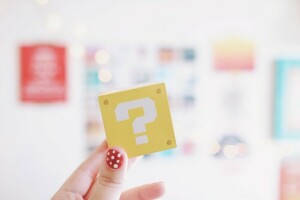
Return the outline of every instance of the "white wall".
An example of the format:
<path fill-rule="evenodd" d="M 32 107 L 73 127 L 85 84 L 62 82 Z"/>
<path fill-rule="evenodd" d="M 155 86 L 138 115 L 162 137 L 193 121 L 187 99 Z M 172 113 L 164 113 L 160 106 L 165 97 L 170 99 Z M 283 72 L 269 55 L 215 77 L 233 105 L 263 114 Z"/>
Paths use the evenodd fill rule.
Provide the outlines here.
<path fill-rule="evenodd" d="M 251 157 L 237 165 L 228 162 L 229 170 L 221 168 L 218 162 L 202 155 L 201 159 L 166 160 L 141 163 L 132 174 L 129 185 L 162 178 L 169 184 L 169 191 L 165 199 L 222 199 L 238 199 L 275 200 L 277 196 L 277 180 L 278 154 L 271 152 L 277 149 L 272 145 L 265 149 L 265 144 L 269 144 L 272 131 L 271 123 L 273 58 L 283 51 L 289 55 L 299 52 L 300 36 L 300 6 L 298 0 L 229 0 L 225 1 L 211 0 L 165 0 L 139 1 L 135 0 L 121 1 L 114 0 L 64 1 L 54 0 L 44 6 L 39 6 L 32 0 L 1 0 L 0 5 L 0 154 L 0 199 L 48 199 L 70 173 L 83 160 L 85 140 L 83 132 L 83 86 L 82 66 L 80 60 L 69 57 L 68 76 L 69 94 L 67 103 L 48 105 L 21 104 L 18 99 L 18 46 L 23 43 L 43 41 L 51 41 L 69 44 L 76 42 L 90 43 L 161 44 L 192 44 L 199 47 L 200 51 L 199 73 L 201 100 L 199 108 L 201 123 L 199 127 L 203 147 L 208 140 L 222 129 L 227 129 L 226 125 L 217 128 L 215 124 L 223 124 L 222 115 L 218 117 L 217 100 L 227 83 L 232 80 L 231 75 L 215 75 L 212 68 L 211 57 L 211 43 L 222 34 L 226 35 L 235 34 L 247 37 L 257 43 L 257 64 L 254 72 L 240 76 L 241 88 L 249 90 L 245 104 L 250 105 L 246 109 L 246 117 L 239 128 L 258 150 L 253 152 Z M 62 28 L 56 31 L 50 31 L 45 27 L 46 17 L 53 13 L 58 13 L 62 18 Z M 84 35 L 78 37 L 71 31 L 76 23 L 85 23 L 89 31 Z M 231 173 L 236 166 L 242 173 Z M 143 176 L 145 166 L 150 176 Z M 179 169 L 185 173 L 178 173 Z"/>

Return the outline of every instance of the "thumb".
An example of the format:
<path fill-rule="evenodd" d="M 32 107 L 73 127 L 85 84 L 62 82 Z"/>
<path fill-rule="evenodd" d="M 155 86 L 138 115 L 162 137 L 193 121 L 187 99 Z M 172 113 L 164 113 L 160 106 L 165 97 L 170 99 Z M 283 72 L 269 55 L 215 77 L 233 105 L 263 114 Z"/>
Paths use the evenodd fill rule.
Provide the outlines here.
<path fill-rule="evenodd" d="M 89 200 L 119 200 L 122 190 L 122 185 L 124 181 L 127 169 L 128 158 L 124 150 L 114 147 L 116 148 L 111 148 L 106 152 L 106 156 L 104 156 L 100 170 L 98 178 L 91 192 L 91 196 L 90 196 Z"/>

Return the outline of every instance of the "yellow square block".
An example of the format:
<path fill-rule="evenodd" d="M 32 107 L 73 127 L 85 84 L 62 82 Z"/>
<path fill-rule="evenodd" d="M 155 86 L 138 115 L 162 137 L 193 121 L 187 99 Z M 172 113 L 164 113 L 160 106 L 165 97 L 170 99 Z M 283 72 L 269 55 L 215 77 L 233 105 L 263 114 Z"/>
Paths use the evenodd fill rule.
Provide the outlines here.
<path fill-rule="evenodd" d="M 118 146 L 123 148 L 129 157 L 133 157 L 169 149 L 177 147 L 169 107 L 166 89 L 164 83 L 158 83 L 115 92 L 106 93 L 99 96 L 99 101 L 107 139 L 108 145 L 110 147 Z"/>

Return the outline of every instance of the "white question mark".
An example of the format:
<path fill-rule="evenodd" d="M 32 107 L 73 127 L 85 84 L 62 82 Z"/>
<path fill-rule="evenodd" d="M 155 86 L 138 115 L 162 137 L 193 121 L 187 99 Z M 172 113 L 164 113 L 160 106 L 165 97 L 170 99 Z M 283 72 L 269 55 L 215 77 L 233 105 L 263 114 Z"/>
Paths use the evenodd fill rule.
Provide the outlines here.
<path fill-rule="evenodd" d="M 142 107 L 144 110 L 144 116 L 138 117 L 135 119 L 132 125 L 133 127 L 134 133 L 137 134 L 146 132 L 146 124 L 152 122 L 156 119 L 157 115 L 155 103 L 151 98 L 143 98 L 135 100 L 134 100 L 118 104 L 115 110 L 116 118 L 117 121 L 121 121 L 128 120 L 129 118 L 129 110 Z M 138 145 L 148 143 L 148 139 L 147 135 L 142 135 L 144 136 L 140 136 L 136 137 L 136 144 Z"/>

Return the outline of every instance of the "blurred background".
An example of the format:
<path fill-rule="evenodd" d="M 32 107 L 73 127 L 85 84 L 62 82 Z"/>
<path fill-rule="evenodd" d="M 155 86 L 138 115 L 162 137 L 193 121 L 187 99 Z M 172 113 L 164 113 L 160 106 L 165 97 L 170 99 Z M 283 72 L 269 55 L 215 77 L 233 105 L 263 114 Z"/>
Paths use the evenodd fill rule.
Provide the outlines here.
<path fill-rule="evenodd" d="M 149 0 L 90 0 L 86 1 L 70 0 L 0 0 L 0 195 L 0 199 L 49 199 L 72 172 L 105 137 L 97 96 L 101 93 L 145 82 L 166 82 L 173 121 L 178 147 L 172 150 L 148 155 L 129 173 L 126 188 L 149 182 L 164 180 L 167 186 L 167 194 L 161 199 L 217 200 L 300 200 L 300 194 L 300 27 L 300 0 Z"/>

